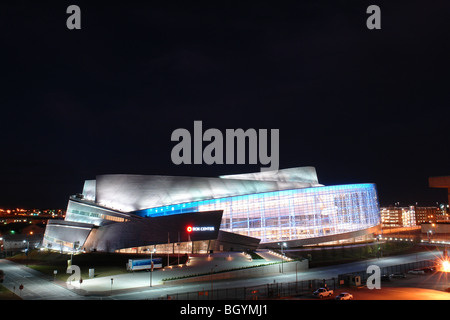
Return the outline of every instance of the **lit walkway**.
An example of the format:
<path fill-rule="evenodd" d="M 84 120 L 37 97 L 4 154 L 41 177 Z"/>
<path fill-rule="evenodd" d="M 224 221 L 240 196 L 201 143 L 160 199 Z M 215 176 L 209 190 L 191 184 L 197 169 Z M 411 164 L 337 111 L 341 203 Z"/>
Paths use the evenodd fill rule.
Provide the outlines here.
<path fill-rule="evenodd" d="M 256 253 L 263 258 L 268 262 L 274 262 L 281 261 L 281 254 L 276 253 L 270 250 L 257 250 Z M 285 257 L 285 261 L 287 260 Z"/>

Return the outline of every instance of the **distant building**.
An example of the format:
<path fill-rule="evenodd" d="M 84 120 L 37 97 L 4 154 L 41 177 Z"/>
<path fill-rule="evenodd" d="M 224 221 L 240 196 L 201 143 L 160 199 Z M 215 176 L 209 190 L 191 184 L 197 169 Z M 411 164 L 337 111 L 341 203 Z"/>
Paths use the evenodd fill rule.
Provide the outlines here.
<path fill-rule="evenodd" d="M 430 177 L 429 180 L 429 186 L 433 188 L 442 188 L 447 189 L 448 197 L 447 209 L 450 202 L 450 176 L 439 176 L 437 177 Z"/>
<path fill-rule="evenodd" d="M 423 223 L 421 226 L 422 239 L 426 239 L 429 241 L 448 241 L 450 238 L 450 222 L 446 221 L 442 221 L 444 222 L 428 223 Z"/>
<path fill-rule="evenodd" d="M 383 227 L 408 227 L 417 225 L 414 205 L 409 207 L 382 207 L 380 211 L 381 219 Z"/>
<path fill-rule="evenodd" d="M 421 207 L 417 206 L 399 207 L 392 206 L 388 207 L 381 207 L 380 210 L 381 220 L 384 227 L 404 227 L 417 226 L 426 223 L 434 223 L 448 220 L 448 216 L 442 208 L 438 207 Z"/>
<path fill-rule="evenodd" d="M 442 219 L 440 218 L 445 218 L 440 208 L 438 207 L 416 207 L 416 220 L 418 225 L 425 223 L 434 223 Z"/>
<path fill-rule="evenodd" d="M 30 250 L 39 247 L 42 243 L 43 237 L 43 233 L 39 234 L 16 234 L 2 235 L 0 238 L 0 253 L 7 252 L 16 252 L 25 250 L 29 249 Z"/>

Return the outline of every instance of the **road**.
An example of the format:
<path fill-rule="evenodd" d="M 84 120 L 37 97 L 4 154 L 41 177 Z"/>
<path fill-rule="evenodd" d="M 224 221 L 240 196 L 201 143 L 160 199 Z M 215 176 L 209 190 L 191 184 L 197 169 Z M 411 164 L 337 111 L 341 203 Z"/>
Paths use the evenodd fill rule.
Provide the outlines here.
<path fill-rule="evenodd" d="M 50 300 L 57 299 L 61 300 L 80 299 L 108 299 L 129 300 L 152 299 L 163 298 L 170 294 L 208 290 L 211 286 L 210 282 L 194 283 L 187 283 L 180 285 L 155 285 L 149 288 L 149 272 L 144 272 L 114 276 L 114 281 L 111 287 L 111 277 L 105 277 L 97 279 L 98 284 L 97 288 L 92 287 L 89 291 L 84 291 L 89 287 L 84 284 L 80 287 L 83 291 L 77 290 L 70 290 L 55 283 L 50 279 L 43 277 L 41 273 L 6 260 L 0 259 L 0 269 L 4 270 L 6 275 L 4 285 L 9 289 L 16 292 L 24 299 L 34 300 L 39 299 Z M 381 267 L 400 264 L 422 260 L 432 259 L 436 257 L 436 252 L 421 252 L 421 253 L 382 258 L 319 268 L 315 268 L 297 273 L 293 272 L 267 277 L 218 281 L 214 282 L 214 289 L 257 286 L 275 282 L 293 282 L 297 280 L 322 279 L 335 277 L 339 274 L 357 271 L 366 270 L 368 266 L 374 264 Z M 133 287 L 136 281 L 142 283 L 141 287 Z M 24 284 L 24 288 L 20 293 L 18 289 L 20 284 Z M 93 295 L 88 292 L 96 288 L 97 294 Z M 127 284 L 132 287 L 126 288 Z"/>
<path fill-rule="evenodd" d="M 0 259 L 0 269 L 5 272 L 5 277 L 3 285 L 11 291 L 15 293 L 25 300 L 64 300 L 83 299 L 84 297 L 55 283 L 49 279 L 44 277 L 43 274 L 32 269 L 5 259 Z M 23 290 L 19 289 L 21 285 L 23 285 Z"/>
<path fill-rule="evenodd" d="M 325 298 L 325 300 L 329 299 L 333 299 L 339 294 L 343 292 L 347 292 L 353 295 L 354 300 L 450 300 L 450 293 L 444 290 L 450 286 L 450 274 L 439 272 L 435 272 L 437 273 L 420 275 L 406 274 L 406 278 L 394 278 L 389 281 L 381 281 L 381 289 L 369 289 L 366 287 L 339 288 L 334 291 L 334 295 L 330 298 Z M 291 300 L 318 300 L 310 295 L 304 295 L 288 298 Z"/>

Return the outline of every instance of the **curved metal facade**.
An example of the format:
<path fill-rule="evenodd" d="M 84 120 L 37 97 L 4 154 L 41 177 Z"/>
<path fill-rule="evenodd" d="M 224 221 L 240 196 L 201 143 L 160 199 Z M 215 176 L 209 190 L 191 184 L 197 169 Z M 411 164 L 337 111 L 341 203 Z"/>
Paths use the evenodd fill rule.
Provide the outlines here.
<path fill-rule="evenodd" d="M 84 185 L 90 189 L 82 191 L 86 197 L 92 194 L 91 190 L 95 189 L 95 202 L 104 207 L 123 212 L 127 212 L 179 203 L 219 198 L 257 193 L 319 186 L 315 169 L 312 166 L 279 170 L 274 173 L 269 172 L 239 175 L 224 176 L 220 178 L 212 177 L 197 177 L 175 176 L 114 174 L 97 176 L 95 184 Z"/>

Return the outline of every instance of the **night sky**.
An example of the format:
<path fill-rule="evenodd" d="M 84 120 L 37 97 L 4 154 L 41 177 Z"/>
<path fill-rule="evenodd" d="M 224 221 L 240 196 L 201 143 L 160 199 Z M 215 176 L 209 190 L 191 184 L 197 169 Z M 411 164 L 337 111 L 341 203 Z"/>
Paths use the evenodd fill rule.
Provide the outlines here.
<path fill-rule="evenodd" d="M 179 127 L 193 131 L 193 120 L 203 120 L 203 129 L 280 129 L 280 169 L 301 166 L 315 166 L 321 184 L 325 185 L 376 182 L 381 206 L 395 203 L 429 205 L 447 201 L 446 190 L 428 188 L 428 176 L 450 175 L 450 110 L 450 1 L 305 1 L 245 1 L 158 1 L 14 1 L 0 4 L 0 108 L 0 208 L 66 208 L 69 195 L 81 192 L 85 179 L 93 179 L 96 175 L 113 173 L 206 176 L 259 171 L 263 165 L 173 165 L 170 154 L 176 143 L 171 141 L 171 133 Z M 381 7 L 381 30 L 370 30 L 366 28 L 367 8 L 372 3 Z M 81 9 L 81 30 L 70 30 L 66 27 L 67 7 L 76 3 Z"/>

